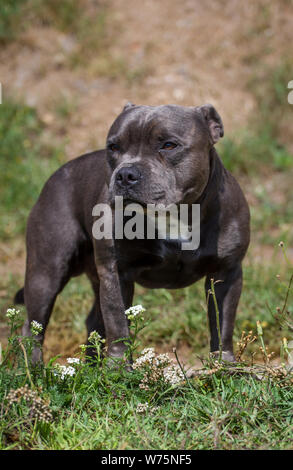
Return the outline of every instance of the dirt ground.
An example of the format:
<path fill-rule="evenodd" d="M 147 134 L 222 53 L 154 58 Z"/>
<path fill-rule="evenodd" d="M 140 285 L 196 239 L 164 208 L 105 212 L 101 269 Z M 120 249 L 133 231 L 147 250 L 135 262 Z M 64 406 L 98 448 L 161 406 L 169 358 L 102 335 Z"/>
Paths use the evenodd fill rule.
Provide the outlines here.
<path fill-rule="evenodd" d="M 128 0 L 127 4 L 122 0 L 109 0 L 107 4 L 107 24 L 113 39 L 107 47 L 110 58 L 123 61 L 127 70 L 134 73 L 142 73 L 145 77 L 129 83 L 123 75 L 113 78 L 95 72 L 95 57 L 90 59 L 84 67 L 75 69 L 69 68 L 67 58 L 80 46 L 73 34 L 66 34 L 50 27 L 29 27 L 19 40 L 0 50 L 0 75 L 4 94 L 21 98 L 28 104 L 36 107 L 40 116 L 48 126 L 48 133 L 67 139 L 66 152 L 68 159 L 104 144 L 107 132 L 112 121 L 127 101 L 154 105 L 174 103 L 190 106 L 211 102 L 217 107 L 223 119 L 227 136 L 246 124 L 248 118 L 256 109 L 255 97 L 247 88 L 247 82 L 253 70 L 277 63 L 293 41 L 291 2 L 283 1 L 270 2 L 266 0 L 241 2 L 234 0 L 223 1 L 215 0 L 183 0 L 179 2 L 172 0 L 147 0 L 138 6 L 136 0 Z M 74 110 L 65 122 L 60 123 L 52 110 L 61 96 L 73 102 Z M 293 145 L 287 133 L 288 144 Z"/>

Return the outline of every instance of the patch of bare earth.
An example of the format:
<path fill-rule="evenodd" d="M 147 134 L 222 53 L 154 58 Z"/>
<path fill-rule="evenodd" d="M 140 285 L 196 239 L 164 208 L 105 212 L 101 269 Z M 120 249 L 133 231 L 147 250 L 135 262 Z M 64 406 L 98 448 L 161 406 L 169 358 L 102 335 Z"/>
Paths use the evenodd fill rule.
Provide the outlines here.
<path fill-rule="evenodd" d="M 70 68 L 70 57 L 80 46 L 75 36 L 46 27 L 28 29 L 21 39 L 0 51 L 0 75 L 5 95 L 22 96 L 27 103 L 36 107 L 54 136 L 67 138 L 66 152 L 69 159 L 103 144 L 110 125 L 127 100 L 152 105 L 175 103 L 191 106 L 211 102 L 219 109 L 224 121 L 227 135 L 245 125 L 256 105 L 253 95 L 248 91 L 246 86 L 252 72 L 266 64 L 278 64 L 292 42 L 292 35 L 290 1 L 271 2 L 267 0 L 242 2 L 231 0 L 224 2 L 217 0 L 184 0 L 180 2 L 165 0 L 149 0 L 138 5 L 135 0 L 128 0 L 126 9 L 124 0 L 111 0 L 108 4 L 107 24 L 113 33 L 113 41 L 108 45 L 109 71 L 99 75 L 96 65 L 97 57 L 93 54 L 82 68 Z M 61 125 L 54 113 L 54 106 L 63 96 L 75 103 L 74 112 Z M 120 60 L 125 66 L 115 78 L 111 77 L 111 57 Z"/>

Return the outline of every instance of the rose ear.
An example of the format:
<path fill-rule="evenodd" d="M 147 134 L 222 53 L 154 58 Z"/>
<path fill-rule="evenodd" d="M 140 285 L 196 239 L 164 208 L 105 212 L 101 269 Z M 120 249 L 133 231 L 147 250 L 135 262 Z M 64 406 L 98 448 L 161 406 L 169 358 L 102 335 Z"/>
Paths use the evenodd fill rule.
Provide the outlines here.
<path fill-rule="evenodd" d="M 123 112 L 131 108 L 136 106 L 136 105 L 130 102 L 127 102 L 123 108 L 122 112 Z"/>
<path fill-rule="evenodd" d="M 198 108 L 202 114 L 208 126 L 212 140 L 213 143 L 216 143 L 220 138 L 224 136 L 224 129 L 221 117 L 220 116 L 212 104 L 206 104 Z"/>

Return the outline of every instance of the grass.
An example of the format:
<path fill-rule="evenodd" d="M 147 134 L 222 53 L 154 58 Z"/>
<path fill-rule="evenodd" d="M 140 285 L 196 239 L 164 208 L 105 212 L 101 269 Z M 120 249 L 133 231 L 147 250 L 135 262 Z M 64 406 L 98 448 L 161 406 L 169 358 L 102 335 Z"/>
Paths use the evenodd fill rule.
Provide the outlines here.
<path fill-rule="evenodd" d="M 235 135 L 225 139 L 219 145 L 220 153 L 227 169 L 237 174 L 255 175 L 258 171 L 268 174 L 272 171 L 286 172 L 293 169 L 293 154 L 288 150 L 289 139 L 283 137 L 289 134 L 286 130 L 292 119 L 292 107 L 288 103 L 288 90 L 287 86 L 293 75 L 292 62 L 286 57 L 282 57 L 277 65 L 273 67 L 266 66 L 260 67 L 258 60 L 247 84 L 247 88 L 255 98 L 256 110 L 252 115 L 246 129 L 239 129 Z"/>
<path fill-rule="evenodd" d="M 10 239 L 19 234 L 23 234 L 29 211 L 36 200 L 44 183 L 52 173 L 56 169 L 61 165 L 62 159 L 61 151 L 47 145 L 42 144 L 41 133 L 44 127 L 39 119 L 35 110 L 27 106 L 7 101 L 0 106 L 0 190 L 2 202 L 0 212 L 1 221 L 0 234 L 1 239 Z"/>
<path fill-rule="evenodd" d="M 293 396 L 289 388 L 281 389 L 269 382 L 265 385 L 270 391 L 263 393 L 264 383 L 259 384 L 250 377 L 245 379 L 222 377 L 216 375 L 210 380 L 204 380 L 194 386 L 192 390 L 187 385 L 177 388 L 176 399 L 172 401 L 169 396 L 159 402 L 159 411 L 153 414 L 149 413 L 139 415 L 136 411 L 137 404 L 145 398 L 142 393 L 138 393 L 129 379 L 120 380 L 120 387 L 112 381 L 112 390 L 102 391 L 97 385 L 97 376 L 90 371 L 84 379 L 82 386 L 74 393 L 56 390 L 50 393 L 53 398 L 51 404 L 52 409 L 63 409 L 54 425 L 37 425 L 31 440 L 31 428 L 25 433 L 21 428 L 21 416 L 11 413 L 15 422 L 5 429 L 2 448 L 21 449 L 63 450 L 68 449 L 158 449 L 170 450 L 179 449 L 290 449 L 292 445 L 290 410 L 289 403 Z"/>
<path fill-rule="evenodd" d="M 209 338 L 203 280 L 185 289 L 168 291 L 164 289 L 148 290 L 136 285 L 134 304 L 143 304 L 147 311 L 147 319 L 151 322 L 145 327 L 141 340 L 144 347 L 153 346 L 165 350 L 171 351 L 173 347 L 188 351 L 190 364 L 196 361 L 198 357 L 208 353 L 209 347 Z M 246 262 L 244 269 L 244 286 L 238 311 L 234 336 L 235 345 L 243 330 L 247 331 L 252 330 L 256 335 L 256 319 L 261 322 L 264 332 L 267 346 L 279 356 L 280 352 L 280 346 L 283 336 L 290 338 L 290 330 L 279 329 L 279 324 L 275 317 L 278 307 L 282 307 L 287 289 L 291 268 L 286 274 L 286 266 L 282 265 L 275 256 L 274 265 L 262 265 L 261 261 L 257 263 Z M 93 299 L 91 288 L 85 276 L 71 280 L 57 300 L 48 329 L 46 342 L 45 355 L 47 359 L 59 353 L 62 357 L 67 357 L 77 352 L 79 344 L 84 343 L 86 334 L 85 323 L 86 317 L 91 307 Z M 23 278 L 19 276 L 10 276 L 2 279 L 0 285 L 2 296 L 0 307 L 0 329 L 5 327 L 4 315 L 5 309 L 11 306 L 13 297 L 17 289 L 23 285 Z M 262 359 L 259 350 L 252 344 L 251 353 L 257 353 L 256 359 Z M 292 291 L 289 292 L 288 306 L 292 305 Z"/>
<path fill-rule="evenodd" d="M 292 105 L 288 105 L 288 90 L 287 85 L 293 72 L 289 58 L 284 56 L 280 58 L 278 65 L 258 67 L 258 61 L 247 84 L 247 89 L 253 94 L 256 104 L 256 111 L 251 116 L 247 128 L 243 130 L 239 129 L 235 135 L 224 139 L 219 144 L 219 152 L 227 169 L 242 179 L 242 186 L 245 193 L 253 196 L 254 202 L 250 204 L 254 242 L 269 245 L 277 245 L 278 241 L 283 240 L 290 246 L 293 242 L 291 226 L 293 214 L 293 206 L 290 186 L 293 175 L 293 155 L 289 149 L 290 141 L 289 124 L 292 120 Z"/>
<path fill-rule="evenodd" d="M 279 241 L 283 240 L 288 246 L 292 246 L 293 240 L 293 236 L 291 228 L 291 224 L 293 216 L 293 203 L 290 196 L 290 182 L 293 172 L 291 171 L 285 174 L 275 178 L 274 180 L 270 179 L 267 184 L 262 185 L 259 181 L 255 181 L 253 189 L 254 196 L 256 200 L 256 204 L 250 207 L 253 227 L 257 243 L 276 246 Z"/>
<path fill-rule="evenodd" d="M 8 0 L 4 2 L 1 2 L 0 9 L 0 43 L 4 43 L 15 39 L 18 31 L 22 30 L 22 14 L 23 10 L 28 0 Z"/>
<path fill-rule="evenodd" d="M 250 176 L 259 171 L 265 171 L 267 174 L 273 170 L 283 171 L 287 171 L 293 167 L 293 157 L 285 145 L 281 144 L 277 139 L 273 137 L 270 130 L 265 127 L 258 130 L 249 132 L 245 131 L 240 131 L 233 137 L 226 138 L 219 145 L 219 152 L 227 169 L 236 174 L 245 174 Z"/>
<path fill-rule="evenodd" d="M 89 26 L 93 28 L 96 22 L 96 32 L 100 27 L 105 14 L 97 15 L 95 10 L 94 21 L 85 11 L 90 3 L 86 0 L 80 0 L 77 2 L 74 0 L 64 0 L 61 2 L 58 0 L 8 0 L 1 3 L 0 10 L 0 40 L 4 43 L 18 39 L 25 29 L 25 22 L 36 25 L 48 26 L 52 26 L 61 31 L 74 34 L 81 38 Z M 99 6 L 99 13 L 103 10 Z M 88 37 L 92 36 L 88 33 Z"/>
<path fill-rule="evenodd" d="M 16 316 L 8 319 L 10 326 L 9 346 L 3 352 L 0 370 L 0 395 L 3 406 L 1 410 L 0 449 L 146 449 L 289 449 L 292 445 L 292 377 L 284 367 L 274 368 L 269 365 L 251 367 L 245 362 L 239 362 L 237 367 L 207 360 L 199 373 L 193 378 L 188 378 L 180 372 L 182 365 L 174 365 L 164 356 L 149 352 L 147 359 L 131 373 L 125 371 L 122 362 L 114 369 L 108 366 L 105 359 L 98 359 L 95 367 L 83 362 L 85 347 L 78 355 L 82 362 L 73 365 L 73 373 L 62 378 L 55 357 L 45 365 L 34 366 L 30 364 L 30 352 L 34 339 L 19 338 L 17 332 L 20 322 Z M 166 363 L 174 372 L 176 379 L 171 380 L 163 373 Z M 144 322 L 144 318 L 134 317 L 135 329 L 139 331 Z M 102 345 L 97 336 L 93 341 L 99 352 Z M 140 349 L 138 337 L 134 336 L 132 345 Z M 31 399 L 36 396 L 38 402 Z"/>

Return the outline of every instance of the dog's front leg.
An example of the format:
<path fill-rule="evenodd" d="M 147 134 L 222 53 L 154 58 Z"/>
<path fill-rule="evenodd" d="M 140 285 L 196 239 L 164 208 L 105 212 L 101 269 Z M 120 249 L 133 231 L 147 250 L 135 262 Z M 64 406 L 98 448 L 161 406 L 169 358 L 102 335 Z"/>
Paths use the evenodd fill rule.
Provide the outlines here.
<path fill-rule="evenodd" d="M 107 347 L 107 355 L 114 358 L 122 358 L 125 352 L 126 347 L 123 341 L 117 341 L 117 340 L 129 337 L 129 332 L 128 321 L 125 312 L 125 308 L 123 300 L 118 272 L 115 263 L 109 263 L 98 266 L 98 274 L 100 278 L 100 302 L 105 328 Z"/>
<path fill-rule="evenodd" d="M 107 348 L 107 356 L 115 358 L 122 358 L 125 352 L 126 347 L 123 341 L 117 341 L 117 340 L 129 337 L 129 332 L 128 321 L 125 312 L 124 300 L 122 295 L 119 275 L 115 258 L 108 240 L 102 240 L 96 242 L 95 255 L 97 271 L 100 281 L 100 303 L 105 329 Z"/>
<path fill-rule="evenodd" d="M 94 240 L 93 238 L 94 248 L 95 262 L 100 284 L 100 306 L 104 324 L 105 330 L 107 350 L 107 356 L 114 358 L 123 358 L 126 348 L 124 341 L 118 341 L 129 337 L 129 331 L 128 320 L 125 314 L 125 309 L 129 306 L 125 306 L 125 300 L 123 296 L 117 262 L 113 237 L 96 239 L 95 234 L 93 229 Z M 107 216 L 109 220 L 104 220 L 105 226 L 108 222 L 112 228 L 112 213 L 110 212 Z M 102 199 L 107 203 L 107 195 Z"/>

